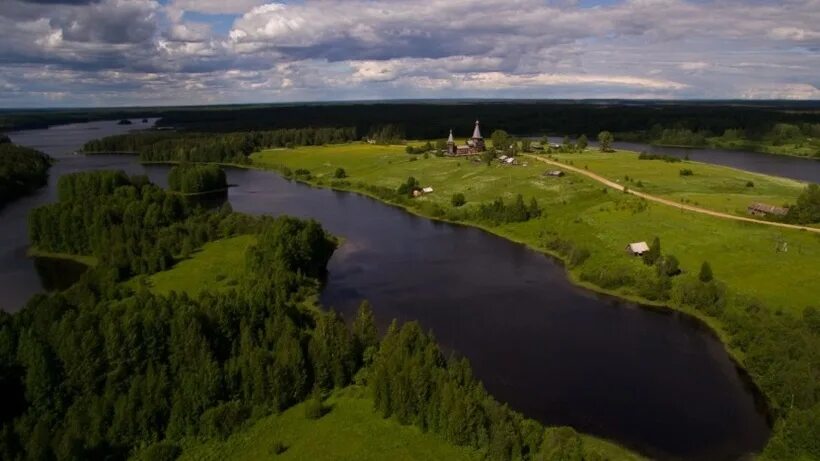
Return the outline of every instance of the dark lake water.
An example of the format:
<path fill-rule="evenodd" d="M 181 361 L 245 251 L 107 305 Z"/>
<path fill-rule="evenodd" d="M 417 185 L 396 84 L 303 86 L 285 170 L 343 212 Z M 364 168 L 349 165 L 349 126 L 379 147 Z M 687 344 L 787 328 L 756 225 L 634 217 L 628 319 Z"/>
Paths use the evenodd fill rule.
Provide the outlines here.
<path fill-rule="evenodd" d="M 571 425 L 579 430 L 613 439 L 655 458 L 697 460 L 736 459 L 763 446 L 770 432 L 756 390 L 728 357 L 721 343 L 699 322 L 678 313 L 654 310 L 595 294 L 570 284 L 562 267 L 544 255 L 476 229 L 434 222 L 358 195 L 312 188 L 285 180 L 271 172 L 230 169 L 228 198 L 236 211 L 258 214 L 286 214 L 317 219 L 331 232 L 346 239 L 331 259 L 321 302 L 351 317 L 362 298 L 371 300 L 382 328 L 392 319 L 415 320 L 434 332 L 442 346 L 469 358 L 478 377 L 495 397 L 529 416 L 547 424 Z M 0 305 L 11 311 L 18 310 L 32 294 L 42 291 L 62 273 L 70 280 L 74 269 L 44 268 L 25 256 L 27 243 L 25 219 L 29 209 L 56 199 L 56 177 L 74 171 L 117 168 L 133 173 L 145 173 L 160 185 L 164 184 L 168 166 L 140 166 L 134 158 L 109 156 L 87 157 L 70 156 L 55 163 L 48 186 L 0 210 Z"/>

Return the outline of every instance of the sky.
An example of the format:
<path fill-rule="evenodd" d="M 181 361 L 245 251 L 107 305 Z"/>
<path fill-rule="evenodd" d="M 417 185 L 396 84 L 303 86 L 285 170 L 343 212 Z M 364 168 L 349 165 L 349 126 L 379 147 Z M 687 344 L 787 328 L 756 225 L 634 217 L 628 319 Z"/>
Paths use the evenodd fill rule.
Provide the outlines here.
<path fill-rule="evenodd" d="M 0 0 L 0 107 L 42 107 L 167 105 L 432 98 L 544 98 L 567 99 L 622 98 L 659 99 L 820 99 L 820 0 L 453 0 L 307 0 L 274 2 L 263 0 Z"/>

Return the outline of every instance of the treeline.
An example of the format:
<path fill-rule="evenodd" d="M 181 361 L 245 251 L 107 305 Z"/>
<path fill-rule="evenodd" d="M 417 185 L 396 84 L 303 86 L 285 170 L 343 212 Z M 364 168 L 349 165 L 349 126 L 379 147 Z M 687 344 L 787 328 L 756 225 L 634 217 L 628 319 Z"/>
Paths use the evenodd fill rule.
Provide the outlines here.
<path fill-rule="evenodd" d="M 217 165 L 185 164 L 181 164 L 171 168 L 168 177 L 168 185 L 171 190 L 187 194 L 192 194 L 220 190 L 227 188 L 226 176 L 224 170 Z"/>
<path fill-rule="evenodd" d="M 801 194 L 798 198 L 795 204 L 790 207 L 783 221 L 798 224 L 809 224 L 820 223 L 820 185 L 816 184 L 810 184 Z"/>
<path fill-rule="evenodd" d="M 179 195 L 167 192 L 154 185 L 144 176 L 127 177 L 123 171 L 95 171 L 64 175 L 58 182 L 59 201 L 31 210 L 28 225 L 30 241 L 33 246 L 43 251 L 96 256 L 105 265 L 116 268 L 121 278 L 136 274 L 149 274 L 169 268 L 177 255 L 186 254 L 210 240 L 231 235 L 242 230 L 249 218 L 231 212 L 229 207 L 224 207 L 218 213 L 208 212 L 189 204 Z"/>
<path fill-rule="evenodd" d="M 820 123 L 815 122 L 789 123 L 773 121 L 750 127 L 738 126 L 714 130 L 707 127 L 693 128 L 693 123 L 679 123 L 672 127 L 654 126 L 650 129 L 623 134 L 629 139 L 640 140 L 662 145 L 697 147 L 706 146 L 727 149 L 744 149 L 768 152 L 778 152 L 799 155 L 820 156 Z"/>
<path fill-rule="evenodd" d="M 256 151 L 267 148 L 289 147 L 349 142 L 356 139 L 356 128 L 307 128 L 249 132 L 221 133 L 153 132 L 141 132 L 112 136 L 90 141 L 83 146 L 82 151 L 88 153 L 127 152 L 137 152 L 141 161 L 172 162 L 186 161 L 191 162 L 227 163 L 245 164 L 249 162 L 248 155 Z"/>
<path fill-rule="evenodd" d="M 776 123 L 820 123 L 816 102 L 766 102 L 762 103 L 670 101 L 658 102 L 616 101 L 528 101 L 447 101 L 313 104 L 175 109 L 171 108 L 162 114 L 160 125 L 191 131 L 231 131 L 294 128 L 312 125 L 335 126 L 354 125 L 360 134 L 370 133 L 371 127 L 394 125 L 405 128 L 404 137 L 411 139 L 444 139 L 451 128 L 458 139 L 470 136 L 476 119 L 481 121 L 482 132 L 489 133 L 496 129 L 505 129 L 518 135 L 569 134 L 596 136 L 602 129 L 618 133 L 644 131 L 656 124 L 669 129 L 680 125 L 694 131 L 706 130 L 718 134 L 727 129 L 738 128 L 755 132 L 766 132 Z"/>
<path fill-rule="evenodd" d="M 441 436 L 450 443 L 479 450 L 489 460 L 573 460 L 598 459 L 595 453 L 586 452 L 580 436 L 570 428 L 556 428 L 546 429 L 536 421 L 528 419 L 492 398 L 473 375 L 467 359 L 445 358 L 432 336 L 424 333 L 418 323 L 411 322 L 399 327 L 395 321 L 389 327 L 366 377 L 374 397 L 374 408 L 384 417 L 393 417 L 403 424 L 411 424 Z"/>
<path fill-rule="evenodd" d="M 48 171 L 53 161 L 48 155 L 32 149 L 12 144 L 7 136 L 3 135 L 0 139 L 0 207 L 19 197 L 29 193 L 46 184 L 48 176 Z"/>

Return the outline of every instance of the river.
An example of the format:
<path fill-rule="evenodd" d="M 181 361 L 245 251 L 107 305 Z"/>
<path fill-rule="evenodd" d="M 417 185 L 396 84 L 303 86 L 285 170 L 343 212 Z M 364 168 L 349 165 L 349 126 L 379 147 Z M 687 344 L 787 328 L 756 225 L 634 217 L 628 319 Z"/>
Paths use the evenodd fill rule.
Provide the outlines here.
<path fill-rule="evenodd" d="M 610 438 L 655 458 L 695 460 L 736 459 L 763 446 L 770 432 L 759 394 L 730 359 L 721 343 L 699 322 L 679 313 L 647 308 L 594 293 L 570 284 L 562 267 L 551 258 L 478 229 L 434 222 L 355 194 L 318 189 L 287 181 L 272 172 L 228 169 L 228 182 L 239 185 L 228 190 L 228 199 L 235 210 L 255 214 L 285 214 L 314 218 L 345 242 L 330 259 L 327 280 L 321 296 L 322 303 L 351 318 L 362 298 L 372 301 L 381 329 L 392 319 L 417 320 L 447 349 L 466 356 L 490 393 L 526 415 L 547 424 L 571 425 L 578 430 Z M 36 264 L 26 257 L 25 219 L 29 209 L 55 199 L 57 177 L 68 172 L 115 167 L 131 173 L 147 173 L 156 183 L 164 185 L 167 165 L 140 166 L 134 157 L 112 156 L 86 157 L 68 156 L 55 163 L 47 187 L 0 210 L 4 231 L 0 239 L 0 299 L 7 310 L 18 310 L 29 296 L 45 288 Z M 51 276 L 58 270 L 39 270 Z"/>

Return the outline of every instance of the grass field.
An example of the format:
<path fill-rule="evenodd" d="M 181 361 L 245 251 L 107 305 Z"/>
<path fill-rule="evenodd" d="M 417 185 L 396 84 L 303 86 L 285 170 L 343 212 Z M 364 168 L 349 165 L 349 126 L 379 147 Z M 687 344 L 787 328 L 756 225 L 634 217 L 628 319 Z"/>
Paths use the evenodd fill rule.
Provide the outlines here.
<path fill-rule="evenodd" d="M 481 454 L 466 448 L 453 446 L 433 434 L 425 433 L 413 426 L 404 426 L 391 419 L 382 419 L 372 410 L 373 402 L 360 387 L 353 386 L 334 392 L 326 402 L 331 411 L 317 420 L 306 419 L 303 404 L 294 406 L 281 414 L 265 417 L 246 429 L 235 434 L 223 442 L 211 442 L 187 448 L 179 459 L 183 461 L 188 460 L 215 461 L 274 460 L 335 461 L 400 461 L 425 460 L 470 461 L 483 459 Z M 617 460 L 636 460 L 641 459 L 608 442 L 590 437 L 584 437 L 584 447 L 601 455 L 600 459 Z M 272 448 L 277 441 L 287 447 L 283 453 L 276 455 Z"/>
<path fill-rule="evenodd" d="M 181 261 L 169 270 L 151 275 L 146 280 L 152 291 L 161 294 L 168 294 L 172 291 L 187 292 L 190 296 L 195 297 L 206 288 L 214 290 L 227 289 L 234 285 L 245 272 L 245 250 L 257 240 L 253 235 L 242 235 L 236 237 L 210 242 L 204 245 L 202 249 L 196 252 L 188 259 Z"/>
<path fill-rule="evenodd" d="M 746 207 L 755 201 L 780 206 L 794 203 L 807 184 L 798 181 L 748 172 L 731 168 L 690 161 L 684 161 L 672 163 L 661 160 L 639 160 L 636 152 L 618 151 L 613 153 L 587 152 L 580 154 L 555 154 L 554 158 L 564 162 L 571 161 L 575 167 L 584 168 L 635 190 L 722 212 L 747 216 Z M 680 176 L 681 169 L 692 170 L 693 176 Z"/>
<path fill-rule="evenodd" d="M 459 192 L 465 195 L 468 209 L 498 197 L 510 199 L 520 192 L 527 200 L 535 196 L 546 215 L 531 221 L 494 227 L 490 231 L 545 251 L 545 235 L 555 235 L 588 249 L 593 256 L 573 274 L 590 267 L 606 268 L 614 272 L 625 270 L 639 273 L 647 268 L 637 259 L 628 257 L 624 251 L 626 243 L 660 237 L 664 252 L 677 256 L 684 271 L 696 273 L 703 261 L 709 261 L 717 277 L 737 293 L 754 297 L 772 308 L 799 310 L 817 301 L 816 276 L 820 259 L 820 237 L 799 231 L 730 221 L 678 210 L 612 191 L 604 192 L 601 184 L 572 173 L 561 178 L 543 176 L 548 166 L 531 161 L 525 166 L 488 166 L 465 159 L 412 156 L 405 154 L 403 146 L 381 146 L 361 144 L 341 145 L 265 151 L 253 155 L 254 164 L 263 167 L 287 166 L 292 169 L 303 168 L 310 170 L 316 183 L 328 185 L 336 168 L 345 168 L 351 190 L 363 190 L 365 185 L 378 185 L 394 189 L 409 176 L 417 178 L 423 186 L 432 186 L 435 192 L 414 200 L 413 211 L 424 215 L 433 203 L 448 211 L 452 194 Z M 682 163 L 669 164 L 656 160 L 631 160 L 627 157 L 622 162 L 639 162 L 643 172 L 634 176 L 650 187 L 663 188 L 670 194 L 698 194 L 701 205 L 738 207 L 753 193 L 756 201 L 768 197 L 781 197 L 800 190 L 798 185 L 754 174 L 755 192 L 737 192 L 730 205 L 723 205 L 726 185 L 713 185 L 707 180 L 681 185 L 675 181 Z M 692 166 L 697 181 L 698 171 L 717 182 L 743 181 L 744 175 L 725 167 L 704 168 Z M 589 154 L 589 169 L 599 168 L 594 154 Z M 575 166 L 587 161 L 587 154 L 575 155 Z M 613 164 L 611 174 L 623 167 Z M 635 293 L 622 292 L 626 297 Z"/>

